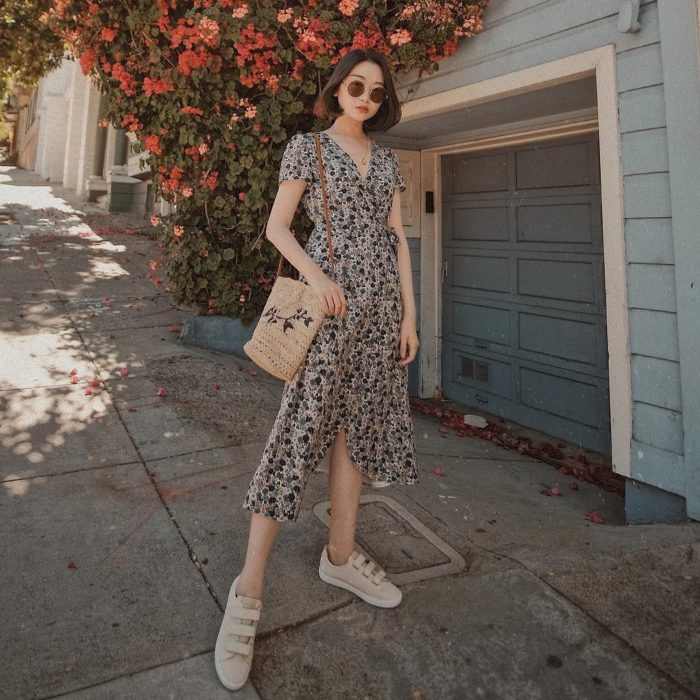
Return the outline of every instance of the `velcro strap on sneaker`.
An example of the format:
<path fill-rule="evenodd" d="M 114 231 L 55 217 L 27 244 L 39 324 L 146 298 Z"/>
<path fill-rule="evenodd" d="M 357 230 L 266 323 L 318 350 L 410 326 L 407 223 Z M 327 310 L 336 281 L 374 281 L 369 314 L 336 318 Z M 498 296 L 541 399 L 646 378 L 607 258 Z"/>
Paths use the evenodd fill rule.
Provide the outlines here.
<path fill-rule="evenodd" d="M 231 608 L 229 617 L 250 620 L 255 621 L 259 620 L 261 612 L 260 609 L 246 608 L 240 605 L 236 605 Z"/>
<path fill-rule="evenodd" d="M 253 643 L 245 643 L 235 640 L 231 640 L 224 645 L 225 650 L 232 654 L 241 654 L 245 656 L 252 652 L 253 647 Z"/>
<path fill-rule="evenodd" d="M 249 625 L 238 623 L 231 623 L 226 625 L 226 629 L 227 633 L 250 637 L 254 637 L 256 633 L 256 627 L 253 625 Z"/>
<path fill-rule="evenodd" d="M 385 578 L 386 574 L 384 570 L 379 567 L 377 563 L 364 556 L 358 551 L 354 550 L 351 554 L 349 560 L 355 568 L 359 570 L 361 574 L 376 584 L 379 584 Z"/>

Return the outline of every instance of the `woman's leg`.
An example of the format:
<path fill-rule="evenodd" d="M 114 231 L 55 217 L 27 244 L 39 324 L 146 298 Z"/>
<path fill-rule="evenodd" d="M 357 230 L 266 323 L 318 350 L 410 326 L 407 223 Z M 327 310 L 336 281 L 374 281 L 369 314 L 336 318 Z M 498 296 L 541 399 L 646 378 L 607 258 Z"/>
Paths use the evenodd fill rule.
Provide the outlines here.
<path fill-rule="evenodd" d="M 331 448 L 329 482 L 331 505 L 331 518 L 329 542 L 327 549 L 329 558 L 332 564 L 339 565 L 345 564 L 354 549 L 357 514 L 359 505 L 359 500 L 363 485 L 363 475 L 351 460 L 345 437 L 345 429 L 341 428 Z"/>
<path fill-rule="evenodd" d="M 255 598 L 261 600 L 264 586 L 264 577 L 267 560 L 281 526 L 283 522 L 252 511 L 248 544 L 245 561 L 236 589 L 236 594 Z"/>

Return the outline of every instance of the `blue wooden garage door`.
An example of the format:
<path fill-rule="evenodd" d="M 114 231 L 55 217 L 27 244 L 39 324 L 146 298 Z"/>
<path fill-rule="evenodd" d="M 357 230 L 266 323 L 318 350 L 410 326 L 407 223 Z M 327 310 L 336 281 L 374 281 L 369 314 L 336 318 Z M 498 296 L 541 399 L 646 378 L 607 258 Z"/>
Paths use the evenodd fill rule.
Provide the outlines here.
<path fill-rule="evenodd" d="M 609 397 L 598 139 L 597 134 L 485 152 L 443 156 L 443 390 L 446 396 L 501 417 L 610 455 Z"/>

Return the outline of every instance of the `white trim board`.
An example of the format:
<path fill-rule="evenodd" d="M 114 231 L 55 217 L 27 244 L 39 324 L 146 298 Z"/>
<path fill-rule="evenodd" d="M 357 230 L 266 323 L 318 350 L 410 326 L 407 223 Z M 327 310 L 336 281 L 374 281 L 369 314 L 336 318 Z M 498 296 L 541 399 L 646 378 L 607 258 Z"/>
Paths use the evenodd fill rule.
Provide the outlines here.
<path fill-rule="evenodd" d="M 624 230 L 623 197 L 618 113 L 615 46 L 611 44 L 602 47 L 512 73 L 411 101 L 404 105 L 402 121 L 410 121 L 584 77 L 595 74 L 597 87 L 598 118 L 574 124 L 559 125 L 422 150 L 421 155 L 422 191 L 434 191 L 435 213 L 421 213 L 421 229 L 423 241 L 421 249 L 421 337 L 420 396 L 429 397 L 442 388 L 442 282 L 441 277 L 442 245 L 442 225 L 440 156 L 444 154 L 487 149 L 598 131 L 600 144 L 601 186 L 609 371 L 612 460 L 614 472 L 630 476 L 630 447 L 632 435 L 632 409 L 628 303 Z"/>

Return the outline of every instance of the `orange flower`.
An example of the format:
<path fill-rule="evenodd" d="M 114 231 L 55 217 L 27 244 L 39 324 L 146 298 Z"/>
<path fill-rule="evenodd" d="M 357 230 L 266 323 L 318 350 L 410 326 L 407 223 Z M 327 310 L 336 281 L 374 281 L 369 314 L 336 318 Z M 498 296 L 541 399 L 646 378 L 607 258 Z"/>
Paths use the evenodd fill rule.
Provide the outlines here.
<path fill-rule="evenodd" d="M 131 96 L 135 93 L 136 82 L 132 75 L 127 71 L 121 63 L 115 63 L 112 67 L 112 74 L 114 78 L 120 82 L 120 86 L 122 90 L 126 95 Z"/>
<path fill-rule="evenodd" d="M 154 80 L 148 77 L 146 77 L 143 82 L 143 87 L 147 96 L 151 96 L 153 94 L 162 94 L 174 90 L 174 87 L 172 83 L 166 79 Z"/>
<path fill-rule="evenodd" d="M 213 47 L 217 46 L 219 42 L 219 30 L 220 32 L 219 24 L 215 21 L 205 16 L 199 23 L 199 39 L 208 46 Z"/>
<path fill-rule="evenodd" d="M 218 172 L 214 171 L 209 176 L 200 178 L 200 184 L 205 186 L 212 190 L 216 189 L 218 182 Z"/>
<path fill-rule="evenodd" d="M 248 6 L 249 5 L 245 2 L 239 4 L 239 6 L 233 11 L 232 16 L 238 19 L 245 17 L 247 15 L 249 10 Z"/>
<path fill-rule="evenodd" d="M 347 16 L 350 16 L 354 13 L 358 6 L 358 0 L 341 0 L 338 8 L 340 12 Z"/>
<path fill-rule="evenodd" d="M 112 42 L 116 36 L 119 30 L 113 28 L 105 27 L 101 30 L 100 37 L 103 41 Z"/>
<path fill-rule="evenodd" d="M 95 65 L 96 52 L 93 48 L 88 48 L 80 57 L 79 61 L 83 74 L 87 75 L 92 67 Z"/>
<path fill-rule="evenodd" d="M 408 43 L 412 40 L 413 36 L 411 32 L 405 29 L 400 29 L 388 35 L 389 42 L 393 45 L 398 46 Z"/>
<path fill-rule="evenodd" d="M 157 155 L 162 155 L 162 150 L 160 144 L 160 140 L 158 136 L 153 134 L 151 134 L 145 137 L 144 142 L 146 149 Z"/>

